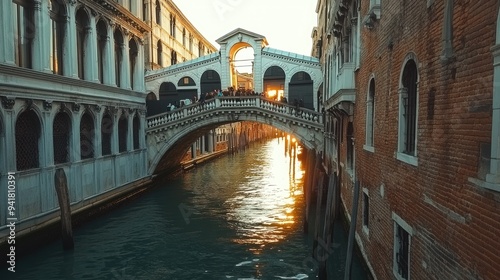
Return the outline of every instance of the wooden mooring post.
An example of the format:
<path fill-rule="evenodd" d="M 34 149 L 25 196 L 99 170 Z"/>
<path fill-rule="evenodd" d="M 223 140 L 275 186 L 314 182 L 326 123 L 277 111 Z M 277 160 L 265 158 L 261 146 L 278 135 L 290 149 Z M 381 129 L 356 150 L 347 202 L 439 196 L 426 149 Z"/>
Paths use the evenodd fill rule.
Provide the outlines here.
<path fill-rule="evenodd" d="M 54 177 L 55 187 L 58 199 L 60 209 L 61 217 L 61 231 L 63 246 L 64 250 L 70 250 L 74 248 L 74 243 L 72 229 L 71 212 L 69 196 L 68 188 L 67 183 L 67 178 L 63 169 L 62 168 L 58 168 L 55 173 Z"/>

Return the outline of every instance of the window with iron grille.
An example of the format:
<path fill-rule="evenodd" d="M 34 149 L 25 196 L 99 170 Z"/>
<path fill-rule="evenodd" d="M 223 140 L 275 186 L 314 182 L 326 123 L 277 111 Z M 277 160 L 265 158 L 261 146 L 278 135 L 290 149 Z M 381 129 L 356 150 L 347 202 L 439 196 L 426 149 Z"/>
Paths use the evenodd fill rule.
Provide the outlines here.
<path fill-rule="evenodd" d="M 59 164 L 69 162 L 69 138 L 71 131 L 71 123 L 70 118 L 67 113 L 63 112 L 59 112 L 54 118 L 53 127 L 53 142 L 54 160 L 54 164 Z"/>
<path fill-rule="evenodd" d="M 402 227 L 399 224 L 395 223 L 396 228 L 395 233 L 394 243 L 395 257 L 395 266 L 396 264 L 395 270 L 396 276 L 398 276 L 402 279 L 408 279 L 409 273 L 409 252 L 410 236 L 408 232 Z"/>
<path fill-rule="evenodd" d="M 15 132 L 16 144 L 16 163 L 18 171 L 30 169 L 39 167 L 39 149 L 41 130 L 41 126 L 40 121 L 36 113 L 32 110 L 27 110 L 20 115 L 16 122 Z"/>
<path fill-rule="evenodd" d="M 127 146 L 128 126 L 128 119 L 125 117 L 123 116 L 119 119 L 118 124 L 118 132 L 119 148 L 119 152 L 126 152 L 127 150 Z"/>
<path fill-rule="evenodd" d="M 133 122 L 133 147 L 135 150 L 140 148 L 139 138 L 140 122 L 138 115 L 137 113 L 134 117 Z"/>
<path fill-rule="evenodd" d="M 82 117 L 80 123 L 80 156 L 82 160 L 87 159 L 94 158 L 94 136 L 95 130 L 94 125 L 94 121 L 91 115 L 87 112 L 85 112 Z"/>
<path fill-rule="evenodd" d="M 102 144 L 101 142 L 102 148 L 102 154 L 103 156 L 112 154 L 111 153 L 111 143 L 113 126 L 113 122 L 112 118 L 109 113 L 105 113 L 101 122 L 101 130 Z"/>

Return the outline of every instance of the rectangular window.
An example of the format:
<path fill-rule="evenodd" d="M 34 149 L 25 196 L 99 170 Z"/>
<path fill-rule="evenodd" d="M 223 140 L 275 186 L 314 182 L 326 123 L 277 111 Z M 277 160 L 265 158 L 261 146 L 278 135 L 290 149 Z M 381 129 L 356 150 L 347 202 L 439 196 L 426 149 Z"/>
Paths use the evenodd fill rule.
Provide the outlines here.
<path fill-rule="evenodd" d="M 29 5 L 23 1 L 15 1 L 13 4 L 14 35 L 15 51 L 15 61 L 18 66 L 28 68 L 32 67 L 31 61 L 32 61 L 31 57 L 32 41 L 34 37 L 35 31 L 33 23 L 34 21 L 33 12 Z"/>
<path fill-rule="evenodd" d="M 393 212 L 392 217 L 394 221 L 394 228 L 393 261 L 393 273 L 396 279 L 401 280 L 410 279 L 410 259 L 411 237 L 413 233 L 412 227 L 409 226 L 403 219 Z"/>

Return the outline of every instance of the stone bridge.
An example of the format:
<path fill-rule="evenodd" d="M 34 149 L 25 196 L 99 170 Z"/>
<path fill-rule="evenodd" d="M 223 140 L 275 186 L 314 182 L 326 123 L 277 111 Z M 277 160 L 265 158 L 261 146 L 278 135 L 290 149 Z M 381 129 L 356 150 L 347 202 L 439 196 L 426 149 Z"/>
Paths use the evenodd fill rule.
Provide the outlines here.
<path fill-rule="evenodd" d="M 267 124 L 294 136 L 305 148 L 315 149 L 319 152 L 323 150 L 323 117 L 321 113 L 311 110 L 269 100 L 259 96 L 242 96 L 238 97 L 219 97 L 208 100 L 203 104 L 194 104 L 171 111 L 148 117 L 146 121 L 146 138 L 148 150 L 148 158 L 149 174 L 153 174 L 174 169 L 195 140 L 212 129 L 224 124 L 242 121 L 252 121 Z"/>

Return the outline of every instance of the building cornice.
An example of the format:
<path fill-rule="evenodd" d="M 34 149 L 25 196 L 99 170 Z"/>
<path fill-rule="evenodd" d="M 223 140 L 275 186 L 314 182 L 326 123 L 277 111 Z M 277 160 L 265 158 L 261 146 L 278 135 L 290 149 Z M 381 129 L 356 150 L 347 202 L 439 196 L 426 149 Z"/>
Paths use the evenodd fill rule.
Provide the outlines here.
<path fill-rule="evenodd" d="M 124 7 L 117 3 L 112 0 L 79 0 L 83 3 L 94 10 L 98 13 L 102 13 L 103 15 L 117 23 L 121 26 L 125 27 L 131 32 L 138 37 L 142 39 L 146 32 L 147 33 L 151 31 L 151 27 L 139 18 L 138 18 Z"/>

